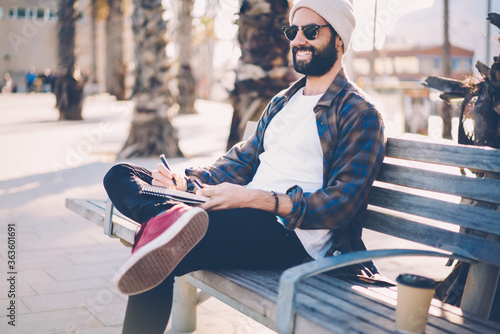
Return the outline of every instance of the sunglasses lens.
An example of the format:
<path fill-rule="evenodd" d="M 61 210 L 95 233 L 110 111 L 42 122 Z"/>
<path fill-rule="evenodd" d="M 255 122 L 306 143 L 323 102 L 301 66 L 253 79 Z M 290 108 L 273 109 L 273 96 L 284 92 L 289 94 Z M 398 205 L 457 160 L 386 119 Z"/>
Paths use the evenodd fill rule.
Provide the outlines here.
<path fill-rule="evenodd" d="M 308 40 L 312 40 L 316 39 L 318 30 L 321 26 L 313 25 L 305 25 L 307 26 L 302 26 L 301 29 L 304 35 Z M 299 28 L 298 26 L 283 26 L 282 29 L 285 35 L 288 40 L 292 41 L 296 38 Z"/>
<path fill-rule="evenodd" d="M 298 27 L 296 26 L 285 26 L 287 27 L 283 27 L 283 31 L 287 39 L 288 39 L 291 41 L 293 41 L 294 40 L 296 36 L 298 31 Z"/>
<path fill-rule="evenodd" d="M 309 40 L 314 40 L 317 36 L 318 27 L 314 25 L 306 25 L 308 26 L 303 26 L 302 29 L 303 32 L 305 37 Z"/>

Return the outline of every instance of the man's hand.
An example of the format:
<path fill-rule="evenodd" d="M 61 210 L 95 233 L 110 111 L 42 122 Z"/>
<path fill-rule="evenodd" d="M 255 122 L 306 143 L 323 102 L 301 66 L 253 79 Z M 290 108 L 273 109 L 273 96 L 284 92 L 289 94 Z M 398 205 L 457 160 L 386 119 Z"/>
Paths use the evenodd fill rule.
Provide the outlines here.
<path fill-rule="evenodd" d="M 152 179 L 152 185 L 164 187 L 172 189 L 176 189 L 182 191 L 187 191 L 187 182 L 185 178 L 175 173 L 170 172 L 162 163 L 158 163 L 156 167 L 157 169 L 152 172 L 153 181 Z M 176 181 L 177 185 L 176 187 L 173 181 L 174 177 Z"/>
<path fill-rule="evenodd" d="M 249 202 L 250 202 L 254 191 L 243 186 L 229 183 L 222 183 L 214 186 L 204 185 L 204 188 L 196 191 L 196 194 L 199 195 L 211 197 L 211 199 L 201 205 L 200 207 L 207 211 L 212 210 L 232 209 L 235 208 L 250 207 Z"/>

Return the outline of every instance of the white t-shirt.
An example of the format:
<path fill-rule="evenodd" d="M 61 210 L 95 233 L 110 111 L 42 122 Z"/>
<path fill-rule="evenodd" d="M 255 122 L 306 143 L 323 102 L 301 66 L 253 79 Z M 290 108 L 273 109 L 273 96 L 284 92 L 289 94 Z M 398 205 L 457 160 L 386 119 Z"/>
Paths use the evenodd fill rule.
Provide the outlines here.
<path fill-rule="evenodd" d="M 313 110 L 322 95 L 304 96 L 302 88 L 294 94 L 281 111 L 274 116 L 267 128 L 264 135 L 264 152 L 259 155 L 260 164 L 253 179 L 247 186 L 248 188 L 285 193 L 291 186 L 298 185 L 306 192 L 314 192 L 320 189 L 323 183 L 323 154 L 317 128 L 315 114 Z M 330 238 L 331 229 L 305 230 L 299 228 L 294 231 L 310 256 L 316 259 L 322 258 L 331 245 Z"/>

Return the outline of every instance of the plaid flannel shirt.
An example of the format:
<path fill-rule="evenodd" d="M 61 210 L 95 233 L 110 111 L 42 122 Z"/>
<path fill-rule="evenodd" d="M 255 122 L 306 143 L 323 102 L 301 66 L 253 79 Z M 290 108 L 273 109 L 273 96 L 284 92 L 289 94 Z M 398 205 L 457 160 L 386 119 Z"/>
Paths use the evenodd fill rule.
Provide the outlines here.
<path fill-rule="evenodd" d="M 323 153 L 323 187 L 316 192 L 306 193 L 298 186 L 294 186 L 287 190 L 293 204 L 292 212 L 282 219 L 288 231 L 296 228 L 309 229 L 334 229 L 334 245 L 330 251 L 330 256 L 335 249 L 343 252 L 364 249 L 361 239 L 362 222 L 357 218 L 365 211 L 367 195 L 380 169 L 384 156 L 385 139 L 382 119 L 373 104 L 369 103 L 358 88 L 351 84 L 342 69 L 314 108 L 319 136 Z M 275 96 L 265 110 L 258 123 L 257 129 L 249 139 L 236 145 L 212 165 L 204 168 L 191 168 L 186 170 L 186 174 L 196 176 L 209 185 L 227 182 L 245 185 L 251 181 L 259 165 L 259 156 L 263 151 L 264 133 L 272 118 L 278 113 L 297 90 L 305 85 L 305 77 L 296 82 L 288 89 Z"/>

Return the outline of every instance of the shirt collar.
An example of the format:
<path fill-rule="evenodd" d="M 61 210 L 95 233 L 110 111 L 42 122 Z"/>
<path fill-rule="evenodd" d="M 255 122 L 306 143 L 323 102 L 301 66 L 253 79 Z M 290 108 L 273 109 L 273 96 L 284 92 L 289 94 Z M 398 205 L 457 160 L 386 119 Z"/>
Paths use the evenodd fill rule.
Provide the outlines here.
<path fill-rule="evenodd" d="M 339 72 L 327 90 L 319 100 L 318 105 L 329 106 L 331 105 L 334 99 L 344 88 L 348 84 L 348 80 L 342 67 Z M 305 86 L 306 81 L 306 77 L 304 76 L 292 84 L 290 88 L 284 92 L 284 96 L 285 96 L 287 100 L 301 88 Z"/>

